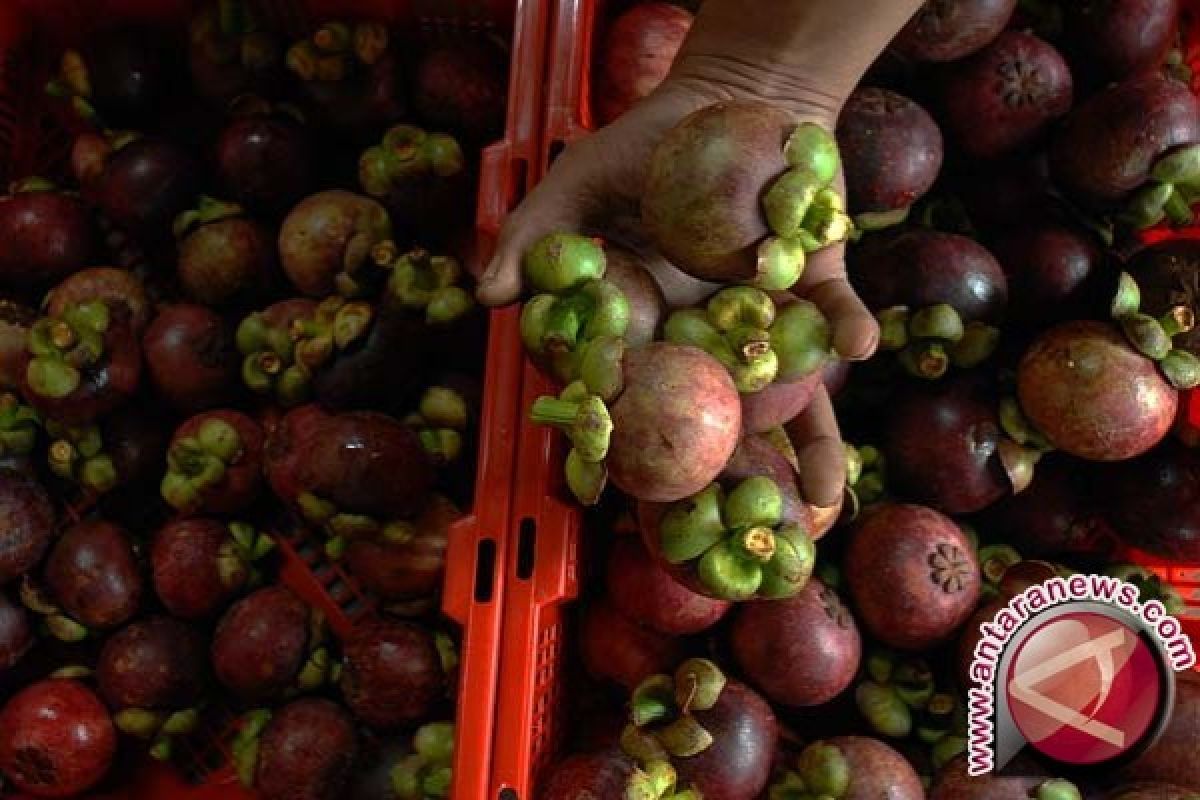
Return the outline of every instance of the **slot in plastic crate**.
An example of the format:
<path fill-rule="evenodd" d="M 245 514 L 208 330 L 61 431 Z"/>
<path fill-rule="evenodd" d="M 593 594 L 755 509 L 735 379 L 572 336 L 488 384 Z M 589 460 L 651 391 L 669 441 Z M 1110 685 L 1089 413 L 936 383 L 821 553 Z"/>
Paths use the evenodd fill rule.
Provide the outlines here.
<path fill-rule="evenodd" d="M 570 601 L 578 597 L 582 515 L 564 486 L 560 470 L 565 452 L 560 435 L 523 419 L 518 452 L 516 489 L 510 535 L 517 547 L 509 559 L 498 700 L 500 727 L 495 745 L 491 797 L 495 800 L 535 800 L 541 774 L 558 752 L 564 730 L 563 675 Z M 592 90 L 593 48 L 607 18 L 632 4 L 629 0 L 556 0 L 551 21 L 545 124 L 538 179 L 563 147 L 593 129 Z M 1127 551 L 1124 556 L 1157 572 L 1177 587 L 1189 606 L 1181 621 L 1195 642 L 1200 642 L 1200 566 L 1168 564 L 1147 554 Z M 1193 88 L 1200 95 L 1200 0 L 1184 0 L 1185 60 L 1194 69 Z M 522 409 L 540 395 L 557 391 L 556 386 L 527 363 L 523 386 Z M 1200 238 L 1200 225 L 1187 230 L 1154 229 L 1144 236 L 1147 243 L 1178 237 Z M 1187 398 L 1191 423 L 1200 430 L 1200 392 L 1189 392 Z"/>
<path fill-rule="evenodd" d="M 498 664 L 510 516 L 523 370 L 517 308 L 490 313 L 473 508 L 450 530 L 442 602 L 444 614 L 461 627 L 457 722 L 452 800 L 481 800 L 487 796 L 495 718 Z M 427 36 L 511 34 L 508 101 L 504 138 L 483 151 L 477 200 L 473 270 L 489 258 L 503 217 L 524 193 L 540 145 L 543 73 L 549 7 L 534 0 L 315 0 L 261 0 L 251 5 L 268 26 L 291 37 L 302 35 L 316 21 L 332 18 L 371 18 Z M 0 4 L 0 179 L 6 181 L 29 174 L 60 174 L 72 139 L 46 104 L 41 88 L 60 51 L 100 30 L 126 22 L 177 28 L 200 3 L 194 0 L 97 0 L 85 4 L 64 0 L 11 0 Z M 218 707 L 208 714 L 201 732 L 179 742 L 180 755 L 170 766 L 147 759 L 124 776 L 120 788 L 102 796 L 114 798 L 212 800 L 255 796 L 237 783 L 226 745 L 237 721 L 232 712 Z M 279 580 L 325 614 L 334 633 L 341 637 L 376 604 L 316 543 L 299 531 L 276 537 L 280 558 Z"/>

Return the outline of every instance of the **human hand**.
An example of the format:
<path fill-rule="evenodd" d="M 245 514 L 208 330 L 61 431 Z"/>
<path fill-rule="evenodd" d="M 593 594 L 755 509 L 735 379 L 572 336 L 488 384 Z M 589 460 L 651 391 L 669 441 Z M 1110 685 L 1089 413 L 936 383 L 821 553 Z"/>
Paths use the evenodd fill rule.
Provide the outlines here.
<path fill-rule="evenodd" d="M 638 237 L 639 202 L 652 153 L 664 134 L 690 113 L 717 102 L 735 100 L 763 101 L 793 113 L 796 123 L 812 122 L 832 132 L 843 102 L 866 67 L 918 4 L 913 0 L 897 4 L 881 3 L 873 26 L 845 20 L 835 0 L 785 6 L 771 3 L 748 11 L 744 4 L 709 0 L 710 23 L 703 31 L 701 17 L 666 81 L 655 92 L 609 126 L 566 146 L 543 180 L 509 216 L 500 233 L 495 254 L 480 281 L 478 297 L 486 305 L 502 305 L 518 299 L 522 289 L 522 256 L 542 236 L 558 231 L 585 232 L 612 239 L 617 230 Z M 831 324 L 835 354 L 847 360 L 862 360 L 873 354 L 879 339 L 878 325 L 847 281 L 843 243 L 810 255 L 804 274 L 791 291 L 815 303 Z M 843 497 L 845 453 L 828 393 L 820 386 L 808 409 L 787 427 L 799 458 L 801 487 L 806 501 L 831 507 Z M 767 33 L 780 11 L 796 15 L 789 23 L 812 46 L 793 58 L 795 42 L 771 41 L 771 49 L 791 63 L 780 69 L 755 41 L 777 37 Z M 830 30 L 848 27 L 858 44 L 832 58 Z M 751 17 L 742 27 L 734 20 Z"/>

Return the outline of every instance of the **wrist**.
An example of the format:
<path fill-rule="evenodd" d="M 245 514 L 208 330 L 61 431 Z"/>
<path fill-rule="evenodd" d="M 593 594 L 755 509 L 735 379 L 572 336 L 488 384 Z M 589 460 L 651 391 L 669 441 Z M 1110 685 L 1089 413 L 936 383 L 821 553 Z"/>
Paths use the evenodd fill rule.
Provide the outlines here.
<path fill-rule="evenodd" d="M 726 101 L 750 101 L 764 103 L 791 112 L 800 120 L 812 121 L 832 129 L 852 86 L 844 90 L 817 72 L 810 70 L 785 68 L 778 65 L 756 64 L 742 59 L 693 53 L 684 55 L 679 58 L 662 88 L 664 92 L 689 93 L 704 101 L 697 105 Z"/>

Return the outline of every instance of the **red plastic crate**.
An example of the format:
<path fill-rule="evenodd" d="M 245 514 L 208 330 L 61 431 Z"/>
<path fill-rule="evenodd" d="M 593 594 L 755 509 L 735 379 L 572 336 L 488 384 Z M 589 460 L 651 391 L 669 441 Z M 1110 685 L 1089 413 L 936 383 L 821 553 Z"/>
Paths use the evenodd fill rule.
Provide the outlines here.
<path fill-rule="evenodd" d="M 523 365 L 516 308 L 490 313 L 473 509 L 450 531 L 442 611 L 461 626 L 456 746 L 451 800 L 481 800 L 487 796 L 494 728 L 506 560 L 509 552 L 507 523 L 511 513 Z M 542 89 L 548 6 L 535 0 L 347 0 L 259 0 L 254 8 L 272 27 L 293 36 L 308 29 L 310 21 L 336 17 L 366 17 L 432 34 L 512 32 L 505 139 L 485 149 L 482 157 L 472 270 L 490 258 L 502 218 L 525 192 L 540 145 Z M 46 108 L 40 87 L 58 52 L 100 28 L 124 21 L 175 27 L 200 3 L 193 0 L 8 0 L 0 4 L 0 179 L 58 172 L 71 141 Z M 104 796 L 115 798 L 212 800 L 255 796 L 240 786 L 229 762 L 228 739 L 235 718 L 219 709 L 205 725 L 206 733 L 180 742 L 182 770 L 147 759 L 117 790 Z M 276 536 L 281 560 L 279 580 L 325 613 L 334 633 L 342 637 L 375 604 L 339 566 L 326 559 L 322 548 L 300 533 Z"/>
<path fill-rule="evenodd" d="M 510 539 L 518 544 L 509 557 L 498 699 L 500 727 L 494 748 L 491 797 L 503 800 L 534 800 L 541 773 L 557 753 L 563 732 L 562 674 L 569 604 L 578 595 L 582 513 L 572 501 L 561 476 L 564 449 L 561 435 L 522 419 Z M 538 179 L 561 149 L 593 128 L 591 89 L 594 43 L 607 15 L 630 4 L 627 0 L 556 0 L 551 23 L 545 124 Z M 1126 557 L 1153 569 L 1178 588 L 1190 606 L 1182 622 L 1194 639 L 1200 643 L 1200 568 L 1166 563 L 1145 554 L 1128 551 Z M 1193 87 L 1200 95 L 1200 0 L 1184 0 L 1183 28 L 1188 41 L 1185 58 L 1195 71 Z M 540 395 L 556 392 L 558 388 L 527 362 L 522 393 L 522 409 Z M 1144 236 L 1146 243 L 1174 237 L 1200 238 L 1200 226 L 1187 230 L 1154 229 Z M 1191 423 L 1200 429 L 1200 391 L 1188 395 Z"/>

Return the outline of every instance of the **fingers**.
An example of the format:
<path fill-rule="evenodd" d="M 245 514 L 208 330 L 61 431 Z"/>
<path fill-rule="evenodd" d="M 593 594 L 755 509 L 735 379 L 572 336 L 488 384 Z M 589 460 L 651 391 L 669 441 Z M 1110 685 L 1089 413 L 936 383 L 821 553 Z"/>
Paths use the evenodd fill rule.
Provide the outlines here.
<path fill-rule="evenodd" d="M 830 398 L 825 388 L 820 386 L 807 409 L 785 426 L 797 454 L 800 484 L 803 497 L 806 501 L 824 507 L 833 506 L 842 498 L 845 482 L 845 452 Z"/>
<path fill-rule="evenodd" d="M 478 284 L 476 295 L 480 303 L 490 306 L 506 305 L 518 299 L 522 289 L 522 256 L 543 235 L 562 230 L 579 230 L 581 218 L 576 210 L 578 205 L 572 196 L 573 186 L 570 179 L 544 183 L 528 196 L 519 209 L 508 216 L 501 230 L 494 255 Z"/>
<path fill-rule="evenodd" d="M 874 317 L 861 301 L 847 279 L 845 263 L 845 245 L 838 245 L 811 254 L 803 276 L 793 291 L 815 303 L 829 321 L 833 329 L 833 348 L 842 359 L 855 361 L 864 360 L 872 355 L 878 344 L 879 336 L 878 325 Z"/>

